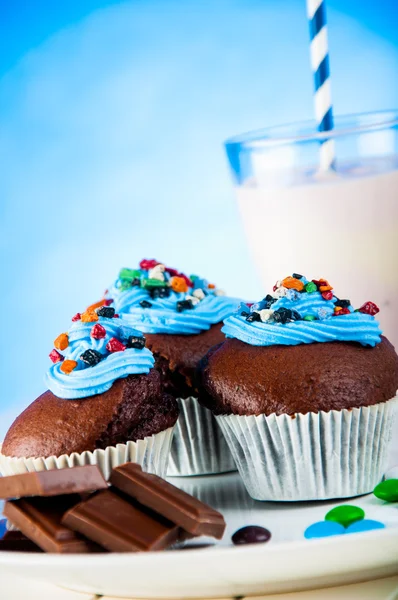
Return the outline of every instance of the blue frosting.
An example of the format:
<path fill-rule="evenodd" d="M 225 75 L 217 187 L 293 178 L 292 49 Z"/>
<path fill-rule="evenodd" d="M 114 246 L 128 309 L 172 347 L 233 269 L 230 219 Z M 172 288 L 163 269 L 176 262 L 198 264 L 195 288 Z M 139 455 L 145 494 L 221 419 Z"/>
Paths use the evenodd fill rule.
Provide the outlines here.
<path fill-rule="evenodd" d="M 378 322 L 372 315 L 361 312 L 355 311 L 349 302 L 347 308 L 348 314 L 334 314 L 339 300 L 334 294 L 332 300 L 325 300 L 319 290 L 311 293 L 283 289 L 279 286 L 270 303 L 271 295 L 266 298 L 270 299 L 251 306 L 241 305 L 237 312 L 226 319 L 222 330 L 227 337 L 236 338 L 251 345 L 260 346 L 283 345 L 293 345 L 317 342 L 330 342 L 334 341 L 357 342 L 365 346 L 374 346 L 381 341 L 381 330 Z M 278 321 L 280 309 L 291 311 L 285 323 Z M 304 277 L 303 282 L 308 283 Z"/>
<path fill-rule="evenodd" d="M 142 332 L 146 333 L 181 334 L 192 335 L 207 330 L 213 325 L 222 321 L 236 310 L 240 300 L 222 295 L 218 289 L 209 289 L 206 280 L 196 278 L 193 287 L 187 292 L 179 293 L 168 288 L 169 296 L 164 298 L 152 298 L 147 289 L 138 285 L 123 289 L 121 280 L 117 279 L 107 292 L 107 298 L 113 299 L 113 306 L 122 319 Z M 191 297 L 196 290 L 204 290 L 204 297 L 190 309 L 179 312 L 176 304 Z M 151 303 L 151 308 L 146 308 L 139 305 L 143 300 Z M 140 272 L 147 274 L 146 270 Z"/>
<path fill-rule="evenodd" d="M 55 396 L 65 399 L 74 399 L 83 398 L 102 393 L 110 389 L 115 380 L 133 374 L 147 374 L 154 365 L 154 358 L 152 352 L 146 348 L 139 349 L 127 348 L 123 351 L 111 353 L 105 348 L 111 338 L 116 338 L 124 343 L 129 336 L 142 336 L 141 332 L 134 329 L 120 319 L 100 318 L 95 322 L 86 323 L 81 321 L 74 322 L 68 333 L 70 343 L 63 354 L 65 359 L 77 361 L 77 367 L 69 374 L 65 374 L 61 369 L 62 362 L 57 362 L 50 367 L 45 376 L 45 383 Z M 87 349 L 92 349 L 101 353 L 104 357 L 96 366 L 88 366 L 80 357 Z M 106 329 L 106 336 L 101 339 L 95 339 L 89 335 L 95 323 L 101 324 Z"/>

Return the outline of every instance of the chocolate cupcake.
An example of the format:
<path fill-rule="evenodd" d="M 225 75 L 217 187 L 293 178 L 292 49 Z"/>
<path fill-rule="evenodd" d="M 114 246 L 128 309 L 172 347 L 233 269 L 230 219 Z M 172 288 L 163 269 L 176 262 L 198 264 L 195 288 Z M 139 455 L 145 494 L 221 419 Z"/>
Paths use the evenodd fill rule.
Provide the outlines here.
<path fill-rule="evenodd" d="M 248 492 L 254 499 L 283 501 L 314 500 L 348 497 L 369 493 L 381 479 L 386 467 L 398 386 L 398 357 L 391 343 L 382 335 L 375 317 L 379 309 L 370 301 L 355 311 L 349 300 L 337 298 L 327 280 L 308 281 L 305 277 L 295 274 L 277 283 L 273 291 L 257 304 L 240 306 L 236 314 L 226 319 L 223 330 L 228 340 L 208 353 L 201 363 L 200 376 L 207 394 L 201 396 L 202 403 L 213 412 L 224 433 Z"/>
<path fill-rule="evenodd" d="M 164 393 L 160 375 L 153 367 L 154 359 L 152 352 L 146 347 L 143 334 L 115 315 L 114 307 L 103 306 L 95 310 L 91 308 L 81 315 L 77 314 L 69 331 L 58 336 L 54 343 L 55 347 L 49 355 L 53 363 L 45 377 L 48 390 L 27 407 L 11 426 L 5 438 L 0 457 L 0 468 L 3 475 L 22 472 L 97 463 L 107 478 L 112 468 L 125 462 L 139 462 L 145 470 L 164 476 L 166 472 L 173 429 L 178 417 L 178 404 L 171 395 Z"/>
<path fill-rule="evenodd" d="M 138 269 L 122 269 L 117 280 L 107 292 L 106 297 L 123 320 L 145 333 L 147 344 L 154 354 L 156 367 L 161 374 L 165 390 L 178 399 L 180 414 L 173 440 L 168 475 L 193 475 L 217 473 L 235 470 L 235 465 L 227 445 L 210 411 L 203 408 L 197 401 L 197 392 L 194 377 L 198 363 L 209 349 L 225 339 L 221 331 L 222 321 L 236 309 L 239 301 L 224 295 L 222 291 L 198 276 L 188 276 L 155 260 L 142 260 Z"/>

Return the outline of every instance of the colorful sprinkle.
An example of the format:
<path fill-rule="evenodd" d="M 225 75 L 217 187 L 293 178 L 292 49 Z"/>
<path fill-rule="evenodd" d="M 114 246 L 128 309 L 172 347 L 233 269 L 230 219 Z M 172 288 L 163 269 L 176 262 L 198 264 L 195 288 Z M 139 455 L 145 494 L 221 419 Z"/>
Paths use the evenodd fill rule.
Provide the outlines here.
<path fill-rule="evenodd" d="M 91 337 L 95 339 L 101 339 L 105 338 L 106 334 L 106 329 L 101 325 L 97 323 L 97 324 L 92 327 L 90 334 Z"/>
<path fill-rule="evenodd" d="M 315 283 L 311 281 L 312 282 L 308 282 L 305 286 L 305 291 L 308 293 L 312 293 L 317 292 L 317 287 Z"/>
<path fill-rule="evenodd" d="M 150 308 L 152 307 L 152 303 L 151 303 L 146 300 L 142 300 L 140 303 L 141 307 L 144 308 Z"/>
<path fill-rule="evenodd" d="M 321 293 L 323 299 L 329 301 L 333 299 L 333 295 L 332 291 L 325 291 Z"/>
<path fill-rule="evenodd" d="M 382 529 L 386 528 L 384 524 L 375 520 L 366 519 L 353 523 L 346 528 L 345 533 L 349 534 L 352 533 L 356 533 L 369 531 Z"/>
<path fill-rule="evenodd" d="M 104 306 L 96 310 L 98 316 L 100 317 L 107 318 L 114 318 L 115 313 L 115 309 L 113 307 L 105 306 Z"/>
<path fill-rule="evenodd" d="M 181 301 L 177 301 L 176 306 L 176 308 L 177 312 L 181 312 L 185 310 L 189 310 L 194 308 L 194 306 L 191 300 L 183 300 Z"/>
<path fill-rule="evenodd" d="M 63 361 L 60 367 L 60 370 L 66 374 L 70 374 L 77 366 L 77 362 L 73 360 L 69 360 L 69 359 Z"/>
<path fill-rule="evenodd" d="M 240 545 L 253 544 L 264 543 L 268 542 L 271 538 L 271 532 L 267 529 L 263 527 L 259 526 L 246 526 L 236 531 L 232 536 L 232 541 L 234 545 Z"/>
<path fill-rule="evenodd" d="M 378 498 L 387 502 L 398 502 L 398 479 L 387 479 L 376 486 L 373 493 Z"/>
<path fill-rule="evenodd" d="M 358 309 L 358 313 L 359 312 L 373 316 L 375 316 L 380 310 L 376 304 L 370 301 L 369 301 L 365 303 Z"/>
<path fill-rule="evenodd" d="M 106 349 L 111 353 L 122 351 L 126 350 L 126 346 L 116 338 L 111 338 L 106 345 Z"/>
<path fill-rule="evenodd" d="M 95 303 L 94 303 L 87 307 L 86 312 L 94 312 L 95 310 L 95 309 L 99 308 L 104 305 L 105 301 L 106 300 L 102 299 L 101 300 Z"/>
<path fill-rule="evenodd" d="M 293 289 L 300 292 L 304 289 L 304 283 L 300 279 L 296 279 L 293 275 L 293 277 L 290 276 L 285 278 L 282 282 L 282 286 L 288 289 Z"/>
<path fill-rule="evenodd" d="M 130 336 L 127 341 L 126 346 L 128 348 L 142 349 L 145 347 L 146 339 L 144 336 L 139 336 L 141 337 L 135 336 Z"/>
<path fill-rule="evenodd" d="M 98 317 L 97 313 L 93 310 L 88 310 L 81 314 L 81 321 L 84 322 L 88 323 L 98 321 Z"/>
<path fill-rule="evenodd" d="M 76 313 L 72 318 L 72 321 L 75 322 L 79 321 L 81 319 L 81 315 L 80 313 Z"/>
<path fill-rule="evenodd" d="M 66 349 L 68 347 L 69 343 L 69 339 L 68 334 L 64 333 L 62 333 L 54 340 L 54 344 L 55 348 L 62 351 Z"/>
<path fill-rule="evenodd" d="M 175 276 L 171 278 L 171 287 L 174 292 L 179 293 L 184 293 L 188 291 L 188 286 L 184 278 L 179 276 Z"/>
<path fill-rule="evenodd" d="M 351 311 L 347 308 L 343 308 L 338 306 L 333 310 L 335 311 L 333 316 L 340 316 L 344 315 L 351 314 Z"/>
<path fill-rule="evenodd" d="M 344 534 L 345 530 L 344 526 L 339 523 L 331 521 L 321 521 L 312 524 L 306 529 L 303 536 L 307 539 L 321 538 Z"/>
<path fill-rule="evenodd" d="M 81 360 L 89 366 L 94 366 L 100 362 L 104 357 L 101 353 L 94 349 L 87 349 L 80 357 Z"/>
<path fill-rule="evenodd" d="M 113 299 L 112 299 L 108 298 L 110 299 L 105 299 L 104 302 L 104 306 L 109 306 L 113 303 Z"/>
<path fill-rule="evenodd" d="M 161 262 L 154 259 L 142 259 L 139 264 L 140 268 L 144 270 L 148 270 L 154 267 Z"/>
<path fill-rule="evenodd" d="M 362 520 L 365 516 L 365 512 L 359 507 L 351 505 L 341 505 L 334 508 L 327 513 L 325 517 L 325 521 L 331 521 L 336 522 L 340 524 L 344 527 L 347 527 L 353 523 Z"/>
<path fill-rule="evenodd" d="M 49 357 L 53 363 L 56 363 L 64 360 L 64 357 L 55 349 L 54 349 L 50 352 Z"/>

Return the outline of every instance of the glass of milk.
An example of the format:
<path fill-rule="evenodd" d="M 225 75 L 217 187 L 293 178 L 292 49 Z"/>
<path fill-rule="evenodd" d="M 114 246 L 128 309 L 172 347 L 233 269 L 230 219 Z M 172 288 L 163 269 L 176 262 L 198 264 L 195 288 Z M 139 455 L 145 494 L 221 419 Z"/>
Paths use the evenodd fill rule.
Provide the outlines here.
<path fill-rule="evenodd" d="M 380 306 L 379 319 L 385 334 L 398 349 L 398 111 L 385 111 L 376 113 L 348 116 L 335 119 L 335 130 L 323 134 L 317 131 L 315 122 L 306 122 L 262 130 L 237 136 L 226 141 L 226 150 L 234 178 L 239 207 L 248 242 L 265 291 L 269 291 L 275 281 L 295 272 L 312 279 L 327 278 L 339 298 L 349 298 L 356 309 L 369 299 Z M 335 154 L 335 169 L 327 173 L 319 169 L 320 146 L 325 139 L 333 139 Z"/>

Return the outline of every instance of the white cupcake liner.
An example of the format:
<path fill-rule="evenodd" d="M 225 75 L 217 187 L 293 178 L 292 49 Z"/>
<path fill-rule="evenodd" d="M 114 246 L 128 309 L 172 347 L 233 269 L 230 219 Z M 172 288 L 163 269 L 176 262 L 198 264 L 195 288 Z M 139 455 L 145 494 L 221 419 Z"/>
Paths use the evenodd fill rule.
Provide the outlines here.
<path fill-rule="evenodd" d="M 109 479 L 112 469 L 127 462 L 134 462 L 140 464 L 144 471 L 165 477 L 168 463 L 173 432 L 173 427 L 135 442 L 129 441 L 125 444 L 119 444 L 102 449 L 97 449 L 92 452 L 88 451 L 44 458 L 27 458 L 9 457 L 0 453 L 0 471 L 3 476 L 13 475 L 21 473 L 88 465 L 97 465 L 101 471 L 105 479 Z"/>
<path fill-rule="evenodd" d="M 185 399 L 178 399 L 180 415 L 176 424 L 171 450 L 167 475 L 172 477 L 179 476 L 187 476 L 216 474 L 237 470 L 231 453 L 220 429 L 211 411 L 201 406 L 196 398 L 190 397 Z"/>
<path fill-rule="evenodd" d="M 216 417 L 228 443 L 241 476 L 248 492 L 254 499 L 264 501 L 291 501 L 318 500 L 351 497 L 370 493 L 381 480 L 388 464 L 388 448 L 391 437 L 395 410 L 397 406 L 397 397 L 389 401 L 366 407 L 305 414 L 258 416 L 222 415 Z"/>

